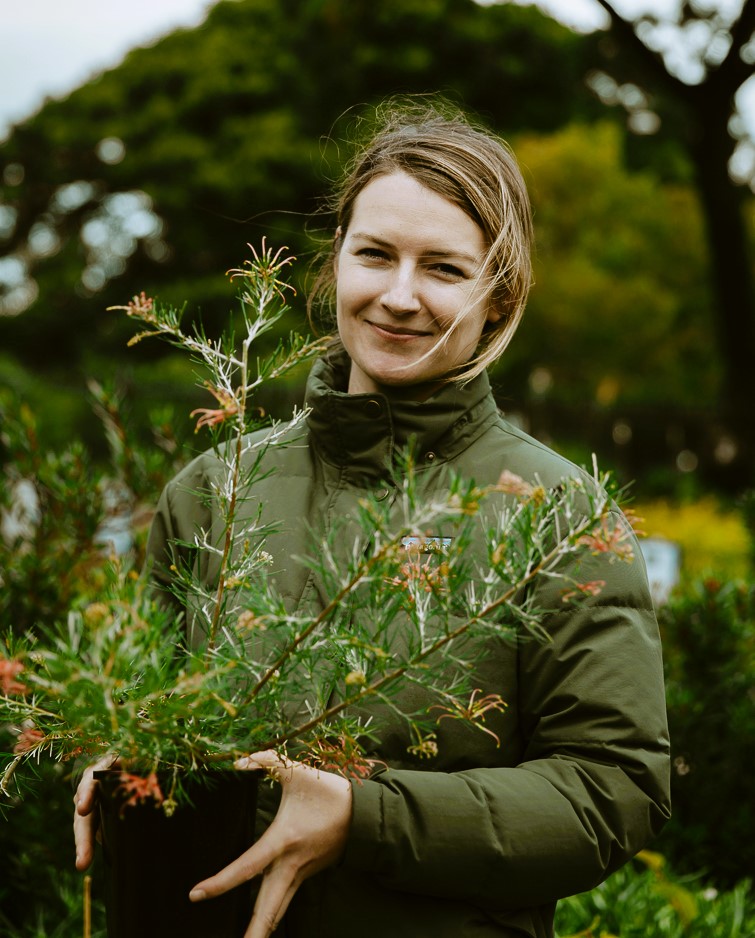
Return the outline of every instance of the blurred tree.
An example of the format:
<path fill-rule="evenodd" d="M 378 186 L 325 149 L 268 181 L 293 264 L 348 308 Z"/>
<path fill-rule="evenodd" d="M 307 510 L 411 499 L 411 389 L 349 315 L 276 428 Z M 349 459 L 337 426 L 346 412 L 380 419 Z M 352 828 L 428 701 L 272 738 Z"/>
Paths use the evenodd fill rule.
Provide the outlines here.
<path fill-rule="evenodd" d="M 215 5 L 202 28 L 176 32 L 154 46 L 133 51 L 122 64 L 18 126 L 4 146 L 0 214 L 0 346 L 33 367 L 50 372 L 89 367 L 93 356 L 120 353 L 128 330 L 102 308 L 125 301 L 138 287 L 201 310 L 207 329 L 227 314 L 230 292 L 221 272 L 241 261 L 246 241 L 258 242 L 262 232 L 307 258 L 314 245 L 302 232 L 325 187 L 321 165 L 336 167 L 348 153 L 341 140 L 346 126 L 364 106 L 395 92 L 445 91 L 508 129 L 557 127 L 571 116 L 594 116 L 601 108 L 580 81 L 586 66 L 584 40 L 533 9 L 510 6 L 480 7 L 471 0 L 226 0 Z M 317 142 L 333 129 L 332 141 Z M 160 354 L 145 347 L 142 356 Z"/>
<path fill-rule="evenodd" d="M 622 402 L 660 398 L 676 405 L 710 400 L 719 377 L 710 341 L 710 299 L 697 215 L 689 200 L 689 163 L 674 141 L 647 172 L 630 179 L 621 156 L 628 142 L 617 113 L 608 112 L 616 131 L 589 129 L 607 111 L 583 81 L 598 74 L 600 37 L 577 35 L 539 12 L 510 3 L 481 6 L 469 0 L 222 0 L 199 29 L 178 31 L 152 47 L 135 50 L 117 67 L 18 126 L 3 146 L 0 165 L 0 379 L 35 404 L 45 431 L 70 432 L 74 411 L 79 424 L 90 418 L 82 395 L 83 377 L 119 371 L 153 399 L 180 401 L 181 412 L 199 406 L 188 369 L 154 358 L 165 353 L 155 342 L 124 350 L 129 330 L 121 318 L 104 312 L 141 288 L 200 314 L 210 333 L 227 314 L 234 294 L 221 273 L 243 260 L 245 242 L 287 244 L 300 260 L 296 270 L 300 288 L 306 281 L 307 262 L 330 237 L 331 220 L 317 209 L 324 191 L 350 152 L 349 139 L 370 105 L 393 93 L 445 91 L 508 137 L 527 131 L 533 142 L 522 160 L 533 172 L 540 256 L 530 316 L 507 358 L 506 396 L 521 397 L 535 362 L 549 371 L 562 398 Z M 570 121 L 579 122 L 565 138 L 548 136 Z M 541 333 L 527 323 L 548 325 Z"/>
<path fill-rule="evenodd" d="M 588 125 L 574 123 L 550 135 L 526 133 L 515 137 L 515 149 L 525 169 L 535 211 L 537 238 L 533 287 L 527 313 L 517 336 L 500 366 L 517 387 L 530 387 L 535 395 L 588 409 L 653 403 L 685 407 L 714 403 L 719 374 L 715 357 L 710 354 L 710 292 L 699 208 L 690 187 L 658 180 L 656 174 L 628 170 L 619 127 L 609 123 Z"/>
<path fill-rule="evenodd" d="M 750 413 L 755 394 L 755 270 L 751 237 L 745 218 L 745 204 L 753 198 L 749 187 L 755 187 L 755 142 L 747 136 L 745 125 L 736 110 L 736 96 L 746 81 L 753 80 L 755 0 L 729 4 L 682 0 L 674 20 L 654 12 L 641 12 L 633 21 L 621 16 L 612 1 L 597 0 L 611 17 L 611 41 L 603 44 L 609 74 L 595 72 L 591 84 L 603 99 L 627 106 L 631 127 L 642 133 L 670 134 L 683 142 L 692 166 L 705 221 L 716 316 L 714 327 L 723 364 L 722 397 L 725 417 L 740 450 L 735 463 L 739 485 L 751 484 L 755 467 L 755 428 Z"/>

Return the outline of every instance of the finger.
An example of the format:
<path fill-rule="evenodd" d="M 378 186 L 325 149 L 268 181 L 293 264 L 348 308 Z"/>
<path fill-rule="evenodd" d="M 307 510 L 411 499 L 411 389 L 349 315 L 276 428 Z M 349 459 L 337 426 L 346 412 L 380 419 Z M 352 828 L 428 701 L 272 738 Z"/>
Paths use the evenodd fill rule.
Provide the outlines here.
<path fill-rule="evenodd" d="M 75 806 L 73 824 L 76 859 L 75 866 L 78 871 L 84 871 L 90 866 L 94 855 L 94 848 L 95 836 L 98 826 L 98 819 L 94 814 L 98 784 L 94 777 L 94 772 L 111 767 L 118 761 L 116 756 L 109 754 L 87 768 L 73 798 Z"/>
<path fill-rule="evenodd" d="M 86 816 L 94 810 L 98 788 L 98 783 L 94 776 L 95 772 L 111 768 L 117 764 L 119 758 L 112 754 L 108 754 L 86 769 L 74 795 L 74 800 L 77 815 Z"/>
<path fill-rule="evenodd" d="M 220 895 L 241 884 L 263 873 L 268 866 L 278 857 L 281 851 L 281 845 L 273 829 L 269 829 L 245 853 L 213 876 L 195 885 L 189 893 L 190 901 L 197 902 Z M 278 782 L 288 780 L 290 774 L 285 771 L 292 768 L 294 764 L 273 750 L 268 750 L 251 754 L 235 761 L 234 765 L 236 769 L 249 771 L 266 770 L 273 774 Z"/>
<path fill-rule="evenodd" d="M 76 869 L 81 872 L 87 869 L 91 864 L 94 853 L 94 838 L 96 827 L 96 818 L 91 814 L 84 816 L 75 813 L 73 823 L 76 859 L 75 864 Z"/>
<path fill-rule="evenodd" d="M 238 759 L 234 763 L 234 768 L 241 770 L 256 770 L 263 769 L 269 772 L 279 781 L 286 781 L 290 773 L 297 764 L 273 750 L 267 750 L 254 753 Z"/>
<path fill-rule="evenodd" d="M 195 885 L 189 895 L 191 901 L 196 902 L 215 897 L 263 873 L 281 853 L 281 846 L 275 834 L 269 828 L 245 853 L 211 877 Z"/>
<path fill-rule="evenodd" d="M 74 795 L 75 815 L 81 817 L 88 816 L 93 810 L 96 802 L 97 782 L 88 772 L 82 779 Z"/>
<path fill-rule="evenodd" d="M 269 870 L 263 880 L 250 923 L 243 938 L 268 938 L 280 923 L 300 884 L 297 880 L 293 879 L 280 868 Z"/>

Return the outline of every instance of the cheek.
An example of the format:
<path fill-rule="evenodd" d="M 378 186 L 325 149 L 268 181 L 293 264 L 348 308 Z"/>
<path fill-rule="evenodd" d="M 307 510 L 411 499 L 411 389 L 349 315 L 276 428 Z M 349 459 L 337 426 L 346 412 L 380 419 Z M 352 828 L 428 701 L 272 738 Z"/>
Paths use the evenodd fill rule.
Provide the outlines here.
<path fill-rule="evenodd" d="M 377 292 L 377 285 L 371 277 L 363 271 L 356 270 L 343 264 L 336 280 L 336 306 L 339 313 L 347 314 L 356 310 L 361 306 L 373 299 Z"/>
<path fill-rule="evenodd" d="M 480 342 L 486 321 L 485 309 L 479 308 L 470 312 L 454 332 L 450 347 L 454 349 L 458 354 L 465 356 L 472 355 Z"/>
<path fill-rule="evenodd" d="M 485 312 L 480 302 L 476 303 L 470 308 L 470 293 L 463 289 L 444 291 L 438 291 L 433 299 L 429 297 L 434 317 L 444 331 L 449 329 L 461 318 L 454 332 L 466 342 L 470 341 L 473 336 L 481 334 L 485 319 Z M 462 317 L 461 310 L 466 310 Z"/>
<path fill-rule="evenodd" d="M 336 281 L 336 326 L 342 340 L 347 337 L 358 310 L 362 304 L 358 283 L 354 277 L 340 275 Z"/>

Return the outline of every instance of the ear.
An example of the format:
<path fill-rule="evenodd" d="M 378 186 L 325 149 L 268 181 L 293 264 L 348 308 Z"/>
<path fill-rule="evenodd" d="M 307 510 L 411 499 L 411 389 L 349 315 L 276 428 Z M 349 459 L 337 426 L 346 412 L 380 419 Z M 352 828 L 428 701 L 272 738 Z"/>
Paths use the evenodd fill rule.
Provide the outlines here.
<path fill-rule="evenodd" d="M 497 323 L 503 318 L 503 314 L 496 306 L 490 305 L 486 318 L 486 323 L 491 325 Z"/>

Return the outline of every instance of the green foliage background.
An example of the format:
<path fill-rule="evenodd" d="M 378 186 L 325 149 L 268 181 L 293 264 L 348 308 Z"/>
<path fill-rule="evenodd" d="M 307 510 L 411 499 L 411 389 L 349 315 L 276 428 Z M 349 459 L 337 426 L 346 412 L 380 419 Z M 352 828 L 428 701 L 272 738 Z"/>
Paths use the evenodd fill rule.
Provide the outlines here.
<path fill-rule="evenodd" d="M 227 316 L 232 293 L 221 272 L 243 260 L 246 242 L 286 244 L 299 256 L 299 324 L 303 323 L 308 267 L 333 231 L 323 198 L 349 152 L 362 115 L 389 94 L 443 92 L 480 116 L 513 143 L 531 189 L 538 242 L 533 295 L 521 330 L 493 377 L 502 407 L 581 462 L 596 450 L 603 464 L 638 482 L 638 495 L 679 492 L 722 481 L 713 453 L 721 441 L 715 410 L 722 372 L 713 344 L 714 314 L 699 206 L 682 146 L 629 136 L 615 111 L 607 111 L 585 86 L 584 77 L 598 65 L 600 36 L 578 36 L 533 9 L 507 4 L 484 6 L 465 0 L 221 0 L 201 28 L 175 33 L 151 47 L 133 51 L 114 69 L 17 127 L 0 151 L 0 421 L 1 507 L 11 507 L 14 481 L 33 478 L 41 497 L 42 519 L 25 550 L 5 551 L 0 561 L 0 620 L 21 629 L 62 620 L 70 603 L 85 603 L 97 595 L 101 554 L 93 540 L 103 513 L 102 492 L 112 480 L 125 480 L 137 499 L 137 552 L 160 485 L 193 450 L 185 414 L 208 403 L 183 362 L 146 343 L 126 351 L 128 328 L 106 310 L 141 289 L 188 308 L 212 333 Z M 741 684 L 752 671 L 752 591 L 723 577 L 692 583 L 663 614 L 675 756 L 676 818 L 657 846 L 684 875 L 701 874 L 726 889 L 753 867 L 751 815 L 747 814 L 743 754 L 752 738 L 752 687 Z M 48 767 L 44 798 L 17 809 L 4 829 L 0 865 L 0 932 L 69 936 L 80 910 L 72 882 L 68 766 Z M 560 934 L 596 935 L 615 927 L 605 909 L 632 906 L 624 921 L 646 922 L 652 902 L 658 934 L 680 934 L 674 904 L 659 902 L 655 873 L 629 869 L 596 894 L 563 905 Z M 747 935 L 735 921 L 752 921 L 752 894 L 742 885 L 726 899 L 726 925 L 699 899 L 698 934 Z M 279 414 L 298 398 L 304 376 L 297 376 L 266 404 Z M 675 465 L 680 449 L 700 454 L 700 473 L 685 476 Z M 92 416 L 91 378 L 107 385 L 93 396 L 108 432 Z M 631 442 L 615 442 L 618 421 L 631 428 Z M 755 207 L 750 196 L 747 205 L 751 236 L 755 234 Z M 44 906 L 53 916 L 33 931 Z M 28 304 L 22 291 L 31 284 L 36 297 Z"/>
<path fill-rule="evenodd" d="M 545 130 L 558 126 L 566 114 L 595 115 L 600 108 L 581 87 L 581 39 L 530 8 L 493 6 L 480 8 L 469 0 L 430 0 L 426 2 L 273 2 L 269 0 L 237 0 L 216 5 L 203 28 L 176 32 L 152 48 L 134 50 L 119 68 L 86 85 L 65 101 L 50 103 L 37 117 L 18 128 L 4 146 L 3 162 L 23 167 L 23 181 L 2 188 L 2 201 L 19 213 L 7 248 L 21 244 L 42 217 L 61 239 L 58 251 L 36 260 L 39 297 L 31 312 L 15 319 L 11 346 L 22 361 L 54 371 L 65 354 L 70 367 L 95 352 L 122 353 L 121 332 L 98 312 L 105 306 L 122 300 L 135 283 L 175 304 L 189 297 L 208 322 L 226 314 L 227 302 L 218 273 L 235 263 L 246 241 L 258 242 L 262 234 L 307 258 L 313 243 L 303 229 L 347 152 L 345 129 L 366 105 L 398 92 L 447 91 L 509 132 L 521 127 Z M 88 247 L 76 236 L 109 194 L 145 191 L 162 222 L 165 250 L 137 237 L 124 286 L 115 243 L 101 266 L 114 272 L 96 296 L 79 281 Z M 72 210 L 57 210 L 59 187 L 82 181 L 92 185 L 91 197 Z M 98 143 L 115 137 L 125 145 L 124 159 L 109 165 L 97 157 Z M 532 61 L 549 62 L 533 83 Z M 114 209 L 111 242 L 120 233 Z M 40 344 L 38 327 L 43 321 L 47 341 Z M 331 230 L 323 218 L 326 241 Z"/>
<path fill-rule="evenodd" d="M 563 901 L 557 922 L 560 938 L 644 938 L 649 934 L 679 938 L 750 938 L 755 932 L 755 895 L 747 878 L 755 864 L 750 782 L 754 770 L 752 740 L 755 736 L 753 638 L 755 627 L 755 594 L 751 580 L 731 577 L 724 568 L 718 574 L 696 575 L 685 581 L 659 613 L 663 637 L 673 761 L 672 786 L 674 817 L 651 848 L 661 854 L 645 854 L 592 892 Z M 93 388 L 93 400 L 111 453 L 108 462 L 97 466 L 79 441 L 62 448 L 48 447 L 28 407 L 16 416 L 5 401 L 0 438 L 6 451 L 0 495 L 0 576 L 0 621 L 18 631 L 65 627 L 68 608 L 84 609 L 98 600 L 103 586 L 107 550 L 100 541 L 102 521 L 108 517 L 106 493 L 120 490 L 133 524 L 132 557 L 140 564 L 150 515 L 162 486 L 185 458 L 162 412 L 151 427 L 152 439 L 143 442 L 121 413 L 119 402 L 102 389 Z M 67 938 L 79 930 L 82 919 L 82 877 L 73 872 L 71 764 L 41 761 L 35 794 L 18 800 L 3 821 L 0 860 L 0 933 L 11 938 Z M 42 510 L 12 539 L 4 523 L 18 505 L 14 484 L 20 480 L 32 480 Z M 95 934 L 102 934 L 101 868 L 94 865 Z M 15 738 L 10 727 L 0 727 L 0 746 L 6 752 Z M 739 568 L 748 560 L 746 543 L 735 560 Z"/>
<path fill-rule="evenodd" d="M 125 352 L 125 327 L 104 311 L 142 289 L 172 304 L 186 301 L 211 334 L 227 316 L 229 293 L 221 272 L 239 262 L 247 242 L 285 244 L 299 257 L 299 320 L 303 323 L 309 264 L 330 240 L 333 225 L 323 201 L 372 105 L 395 93 L 443 93 L 482 118 L 514 144 L 532 191 L 537 229 L 536 283 L 522 328 L 495 375 L 500 403 L 537 433 L 569 446 L 580 440 L 630 478 L 660 466 L 657 488 L 674 486 L 677 452 L 690 446 L 699 452 L 704 481 L 720 482 L 713 453 L 721 438 L 713 423 L 722 376 L 713 341 L 715 323 L 699 209 L 683 147 L 672 139 L 656 146 L 628 134 L 616 111 L 607 110 L 584 82 L 599 64 L 600 35 L 577 35 L 533 8 L 507 3 L 481 6 L 469 0 L 221 0 L 200 28 L 178 31 L 151 47 L 133 50 L 119 67 L 93 80 L 62 101 L 53 101 L 11 133 L 0 154 L 0 252 L 12 266 L 0 268 L 0 380 L 34 406 L 44 426 L 62 442 L 75 429 L 96 446 L 82 394 L 86 378 L 116 374 L 139 408 L 155 400 L 197 404 L 181 365 L 146 347 Z M 616 420 L 630 422 L 633 441 L 615 447 L 611 433 Z"/>

